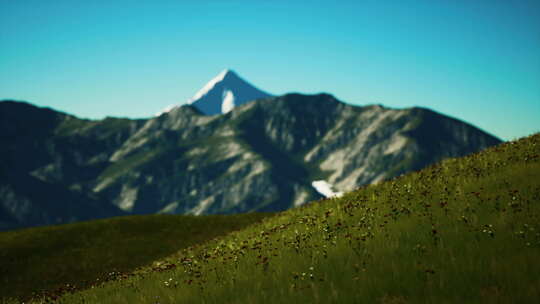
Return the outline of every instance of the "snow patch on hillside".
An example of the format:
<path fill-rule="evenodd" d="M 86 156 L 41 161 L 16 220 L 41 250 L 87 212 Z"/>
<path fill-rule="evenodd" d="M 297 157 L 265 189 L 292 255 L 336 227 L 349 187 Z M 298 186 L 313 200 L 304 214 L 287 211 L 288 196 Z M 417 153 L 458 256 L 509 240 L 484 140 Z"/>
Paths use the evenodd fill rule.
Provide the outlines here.
<path fill-rule="evenodd" d="M 313 180 L 312 185 L 316 190 L 316 191 L 328 198 L 333 197 L 341 197 L 343 194 L 343 192 L 335 192 L 332 190 L 333 186 L 327 182 L 323 180 L 317 180 L 319 181 L 314 181 Z"/>
<path fill-rule="evenodd" d="M 235 97 L 232 91 L 228 90 L 226 90 L 223 95 L 223 104 L 222 102 L 221 109 L 223 114 L 230 112 L 235 106 Z"/>

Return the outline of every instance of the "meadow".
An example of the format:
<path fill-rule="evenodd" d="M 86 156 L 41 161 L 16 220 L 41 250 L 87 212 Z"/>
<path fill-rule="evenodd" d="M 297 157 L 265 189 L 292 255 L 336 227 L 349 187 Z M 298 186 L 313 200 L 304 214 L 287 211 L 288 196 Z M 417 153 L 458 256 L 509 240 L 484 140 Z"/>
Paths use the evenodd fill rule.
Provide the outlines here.
<path fill-rule="evenodd" d="M 462 158 L 448 159 L 422 170 L 347 193 L 342 197 L 313 202 L 303 207 L 289 210 L 223 236 L 188 246 L 118 279 L 86 289 L 42 298 L 37 302 L 79 303 L 401 303 L 540 303 L 540 178 L 540 133 L 507 143 Z"/>
<path fill-rule="evenodd" d="M 252 213 L 228 216 L 220 215 L 204 216 L 162 215 L 145 215 L 129 216 L 52 226 L 30 228 L 4 232 L 0 232 L 0 303 L 6 302 L 8 298 L 16 298 L 15 302 L 41 297 L 53 298 L 65 292 L 87 288 L 125 276 L 141 267 L 151 266 L 153 261 L 163 258 L 181 249 L 245 227 L 271 215 L 270 213 Z"/>

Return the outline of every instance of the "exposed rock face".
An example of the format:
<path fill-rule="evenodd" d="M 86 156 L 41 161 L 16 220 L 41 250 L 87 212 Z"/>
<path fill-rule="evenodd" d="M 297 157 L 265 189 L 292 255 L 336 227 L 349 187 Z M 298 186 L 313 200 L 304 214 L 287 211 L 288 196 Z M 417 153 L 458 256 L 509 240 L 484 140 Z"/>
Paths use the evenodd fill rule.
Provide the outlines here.
<path fill-rule="evenodd" d="M 290 94 L 246 103 L 223 115 L 205 116 L 192 106 L 183 106 L 149 120 L 106 119 L 101 121 L 80 120 L 72 116 L 22 103 L 0 102 L 0 223 L 5 227 L 40 225 L 122 214 L 169 213 L 210 214 L 284 210 L 322 197 L 312 186 L 313 181 L 326 180 L 338 191 L 349 191 L 357 187 L 419 169 L 445 158 L 465 155 L 499 143 L 498 139 L 470 125 L 423 108 L 397 110 L 375 105 L 362 107 L 347 105 L 326 94 L 312 95 Z M 47 191 L 49 186 L 57 190 L 52 194 Z"/>

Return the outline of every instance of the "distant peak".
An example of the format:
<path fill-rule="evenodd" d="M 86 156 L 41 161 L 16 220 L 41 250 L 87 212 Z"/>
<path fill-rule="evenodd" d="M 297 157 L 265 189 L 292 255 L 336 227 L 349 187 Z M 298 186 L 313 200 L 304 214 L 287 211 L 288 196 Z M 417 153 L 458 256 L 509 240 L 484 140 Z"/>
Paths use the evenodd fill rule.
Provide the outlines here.
<path fill-rule="evenodd" d="M 211 90 L 219 83 L 225 80 L 226 79 L 230 80 L 235 79 L 242 79 L 231 69 L 225 68 L 227 69 L 222 70 L 217 76 L 212 79 L 200 90 L 191 98 L 188 100 L 188 104 L 190 104 L 199 99 L 206 94 Z"/>
<path fill-rule="evenodd" d="M 224 79 L 226 75 L 230 73 L 230 69 L 225 69 L 221 71 L 214 79 L 216 79 L 220 80 Z"/>
<path fill-rule="evenodd" d="M 221 114 L 229 112 L 235 107 L 252 100 L 268 97 L 272 95 L 258 89 L 242 78 L 232 69 L 226 68 L 202 87 L 194 96 L 186 102 L 195 106 L 203 113 L 207 115 Z"/>

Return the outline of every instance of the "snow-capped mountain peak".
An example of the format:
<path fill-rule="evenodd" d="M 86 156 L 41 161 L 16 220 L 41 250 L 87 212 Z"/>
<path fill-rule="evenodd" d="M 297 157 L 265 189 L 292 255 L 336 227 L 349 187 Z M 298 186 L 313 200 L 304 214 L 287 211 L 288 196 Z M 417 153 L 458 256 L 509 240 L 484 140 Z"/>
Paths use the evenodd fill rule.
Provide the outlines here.
<path fill-rule="evenodd" d="M 226 70 L 221 71 L 217 76 L 212 79 L 197 92 L 194 96 L 189 99 L 187 103 L 190 104 L 194 102 L 202 97 L 212 90 L 216 84 L 224 80 L 227 75 L 235 76 L 235 72 L 229 69 L 224 69 Z"/>
<path fill-rule="evenodd" d="M 209 115 L 220 114 L 229 112 L 235 107 L 253 100 L 273 96 L 263 91 L 258 89 L 243 79 L 230 69 L 225 69 L 200 89 L 193 97 L 189 99 L 187 103 L 192 105 L 199 109 L 202 113 Z"/>
<path fill-rule="evenodd" d="M 191 104 L 203 113 L 207 115 L 223 114 L 231 111 L 235 107 L 253 100 L 262 98 L 271 97 L 272 95 L 258 89 L 243 79 L 231 69 L 225 69 L 203 86 L 194 96 L 187 100 L 186 104 Z M 155 115 L 158 116 L 168 112 L 180 105 L 170 105 Z"/>

